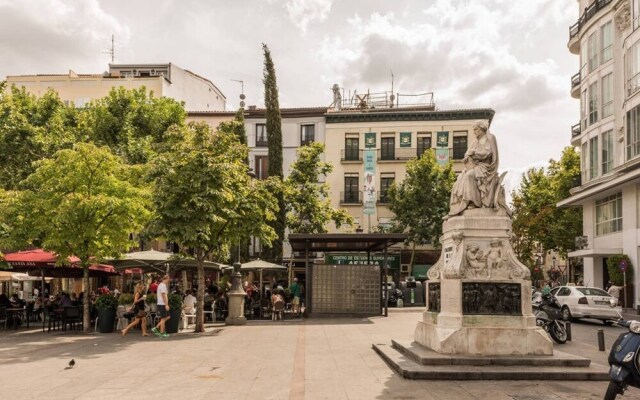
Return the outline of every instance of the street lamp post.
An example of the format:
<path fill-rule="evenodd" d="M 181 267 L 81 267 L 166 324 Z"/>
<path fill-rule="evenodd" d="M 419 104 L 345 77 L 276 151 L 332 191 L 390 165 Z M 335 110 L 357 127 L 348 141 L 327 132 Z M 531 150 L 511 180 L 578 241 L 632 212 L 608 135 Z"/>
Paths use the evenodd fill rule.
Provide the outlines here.
<path fill-rule="evenodd" d="M 240 271 L 241 265 L 240 261 L 241 245 L 241 238 L 238 236 L 238 249 L 237 260 L 233 265 L 234 271 L 232 275 L 232 286 L 230 290 L 227 294 L 229 298 L 228 315 L 225 321 L 225 325 L 244 325 L 247 321 L 244 315 L 244 299 L 246 294 L 242 286 L 242 279 Z M 255 176 L 251 168 L 249 169 L 248 174 L 252 180 Z"/>

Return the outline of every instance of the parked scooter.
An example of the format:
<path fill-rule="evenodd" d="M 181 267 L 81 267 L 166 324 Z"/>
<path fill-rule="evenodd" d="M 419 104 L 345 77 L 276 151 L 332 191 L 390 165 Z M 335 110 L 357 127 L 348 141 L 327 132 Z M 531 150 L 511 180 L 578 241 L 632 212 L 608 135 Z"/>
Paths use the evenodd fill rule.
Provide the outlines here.
<path fill-rule="evenodd" d="M 629 386 L 640 388 L 640 321 L 629 321 L 625 320 L 617 309 L 617 299 L 611 299 L 610 304 L 618 313 L 620 318 L 616 323 L 620 326 L 628 328 L 628 332 L 622 333 L 613 344 L 608 359 L 610 366 L 610 381 L 605 395 L 604 400 L 613 400 L 619 395 L 623 395 L 626 390 Z"/>
<path fill-rule="evenodd" d="M 568 338 L 566 328 L 564 324 L 561 308 L 555 297 L 550 293 L 545 293 L 538 297 L 536 293 L 532 302 L 533 308 L 533 313 L 536 318 L 537 325 L 543 327 L 550 335 L 553 340 L 560 344 L 565 344 Z"/>

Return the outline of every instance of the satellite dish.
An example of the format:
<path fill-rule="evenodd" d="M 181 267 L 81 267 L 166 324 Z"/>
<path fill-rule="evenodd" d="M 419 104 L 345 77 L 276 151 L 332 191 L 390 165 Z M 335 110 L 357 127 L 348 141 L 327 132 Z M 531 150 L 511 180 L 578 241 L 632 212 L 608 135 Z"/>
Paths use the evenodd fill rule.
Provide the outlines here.
<path fill-rule="evenodd" d="M 247 97 L 243 94 L 241 94 L 240 97 L 241 100 L 243 100 Z"/>

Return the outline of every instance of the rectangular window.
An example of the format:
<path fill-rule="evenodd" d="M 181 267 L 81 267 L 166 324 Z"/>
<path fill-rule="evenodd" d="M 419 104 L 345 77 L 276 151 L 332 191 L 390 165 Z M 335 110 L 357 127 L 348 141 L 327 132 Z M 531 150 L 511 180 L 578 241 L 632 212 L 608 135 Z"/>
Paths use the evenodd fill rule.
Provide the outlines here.
<path fill-rule="evenodd" d="M 588 178 L 587 180 L 588 175 L 587 173 L 588 169 L 587 165 L 588 155 L 588 142 L 584 142 L 583 144 L 582 142 L 581 153 L 581 165 L 582 183 L 583 183 L 587 182 Z"/>
<path fill-rule="evenodd" d="M 453 141 L 453 151 L 452 158 L 455 160 L 462 160 L 467 150 L 467 136 L 455 136 L 454 134 Z"/>
<path fill-rule="evenodd" d="M 606 131 L 602 135 L 602 173 L 603 175 L 611 172 L 613 164 L 613 130 Z"/>
<path fill-rule="evenodd" d="M 422 157 L 423 153 L 429 149 L 431 149 L 431 145 L 432 141 L 431 135 L 420 135 L 420 133 L 418 133 L 417 142 L 417 156 L 418 158 Z"/>
<path fill-rule="evenodd" d="M 598 175 L 598 137 L 594 137 L 589 140 L 590 153 L 589 156 L 589 178 L 592 179 L 596 178 Z"/>
<path fill-rule="evenodd" d="M 268 178 L 268 156 L 255 156 L 255 174 L 257 179 L 263 180 Z"/>
<path fill-rule="evenodd" d="M 315 141 L 315 125 L 313 124 L 307 124 L 305 125 L 301 125 L 300 141 L 300 145 L 303 146 L 307 145 Z"/>
<path fill-rule="evenodd" d="M 631 95 L 640 89 L 640 41 L 635 42 L 626 53 L 627 87 L 627 96 Z"/>
<path fill-rule="evenodd" d="M 594 32 L 589 36 L 588 41 L 588 46 L 589 68 L 589 72 L 593 72 L 598 66 L 598 49 L 597 32 Z"/>
<path fill-rule="evenodd" d="M 580 113 L 581 111 L 581 131 L 582 131 L 586 130 L 587 126 L 587 91 L 586 89 L 582 91 L 581 96 Z"/>
<path fill-rule="evenodd" d="M 356 173 L 351 175 L 345 175 L 344 180 L 345 187 L 344 185 L 343 200 L 342 198 L 343 203 L 360 203 L 359 190 L 359 177 Z"/>
<path fill-rule="evenodd" d="M 626 159 L 629 160 L 636 157 L 636 156 L 640 155 L 640 106 L 636 106 L 631 110 L 627 112 L 626 117 Z"/>
<path fill-rule="evenodd" d="M 380 187 L 380 196 L 379 203 L 389 203 L 388 191 L 391 186 L 395 180 L 395 174 L 382 174 L 380 180 L 381 178 Z"/>
<path fill-rule="evenodd" d="M 267 134 L 266 125 L 264 124 L 256 124 L 256 142 L 255 146 L 258 147 L 267 147 L 268 145 Z"/>
<path fill-rule="evenodd" d="M 602 119 L 612 115 L 613 108 L 612 87 L 613 83 L 612 78 L 612 72 L 603 77 L 602 80 Z"/>
<path fill-rule="evenodd" d="M 601 63 L 603 64 L 608 61 L 612 59 L 613 53 L 613 28 L 612 21 L 609 21 L 601 27 L 602 52 L 601 59 Z"/>
<path fill-rule="evenodd" d="M 622 193 L 618 193 L 596 201 L 596 236 L 622 231 Z"/>
<path fill-rule="evenodd" d="M 588 92 L 589 100 L 588 108 L 589 116 L 589 125 L 596 123 L 598 120 L 598 82 L 595 82 L 589 86 L 589 94 Z"/>
<path fill-rule="evenodd" d="M 349 161 L 360 161 L 359 137 L 345 137 L 345 149 L 344 160 Z"/>
<path fill-rule="evenodd" d="M 395 160 L 395 137 L 381 137 L 381 147 L 380 160 Z"/>

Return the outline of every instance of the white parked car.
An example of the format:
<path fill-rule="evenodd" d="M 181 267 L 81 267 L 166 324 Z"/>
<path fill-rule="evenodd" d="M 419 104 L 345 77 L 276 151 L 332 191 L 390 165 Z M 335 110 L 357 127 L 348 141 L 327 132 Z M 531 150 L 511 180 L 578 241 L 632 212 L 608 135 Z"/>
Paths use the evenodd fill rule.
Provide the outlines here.
<path fill-rule="evenodd" d="M 618 320 L 619 316 L 615 309 L 611 307 L 610 302 L 612 296 L 602 289 L 593 287 L 569 286 L 562 286 L 551 289 L 551 292 L 557 299 L 562 309 L 564 320 L 585 318 L 598 319 L 607 325 L 611 324 L 613 320 Z"/>

